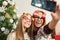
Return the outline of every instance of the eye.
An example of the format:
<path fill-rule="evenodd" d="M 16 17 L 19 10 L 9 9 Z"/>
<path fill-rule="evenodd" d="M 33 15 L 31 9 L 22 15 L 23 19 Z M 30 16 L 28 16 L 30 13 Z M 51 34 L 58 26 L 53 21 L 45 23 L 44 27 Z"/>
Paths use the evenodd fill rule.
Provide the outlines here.
<path fill-rule="evenodd" d="M 27 17 L 25 16 L 23 16 L 23 19 L 27 19 Z"/>
<path fill-rule="evenodd" d="M 29 18 L 25 17 L 26 20 L 29 20 L 27 19 Z"/>
<path fill-rule="evenodd" d="M 24 16 L 23 19 L 31 21 L 31 19 L 27 18 L 29 17 Z"/>

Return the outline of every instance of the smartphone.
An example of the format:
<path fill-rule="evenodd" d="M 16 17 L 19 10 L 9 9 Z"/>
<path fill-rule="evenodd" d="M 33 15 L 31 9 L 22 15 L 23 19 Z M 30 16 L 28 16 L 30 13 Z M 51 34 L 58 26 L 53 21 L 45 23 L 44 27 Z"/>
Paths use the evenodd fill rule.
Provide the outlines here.
<path fill-rule="evenodd" d="M 56 2 L 48 0 L 32 0 L 31 5 L 42 9 L 46 9 L 44 10 L 55 12 L 56 10 Z"/>

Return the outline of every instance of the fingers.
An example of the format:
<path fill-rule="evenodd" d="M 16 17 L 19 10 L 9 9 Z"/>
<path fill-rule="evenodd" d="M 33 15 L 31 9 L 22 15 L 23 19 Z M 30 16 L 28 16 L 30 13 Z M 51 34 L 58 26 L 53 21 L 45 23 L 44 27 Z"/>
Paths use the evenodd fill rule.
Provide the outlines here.
<path fill-rule="evenodd" d="M 59 4 L 58 10 L 60 11 L 60 6 Z"/>
<path fill-rule="evenodd" d="M 60 12 L 60 6 L 58 4 L 56 7 L 56 12 Z"/>
<path fill-rule="evenodd" d="M 51 1 L 57 2 L 57 0 L 53 0 Z"/>
<path fill-rule="evenodd" d="M 51 16 L 54 17 L 55 13 L 51 12 Z"/>
<path fill-rule="evenodd" d="M 56 6 L 56 11 L 59 10 L 59 5 Z"/>
<path fill-rule="evenodd" d="M 59 20 L 59 16 L 55 13 L 51 13 L 52 19 L 57 20 Z"/>

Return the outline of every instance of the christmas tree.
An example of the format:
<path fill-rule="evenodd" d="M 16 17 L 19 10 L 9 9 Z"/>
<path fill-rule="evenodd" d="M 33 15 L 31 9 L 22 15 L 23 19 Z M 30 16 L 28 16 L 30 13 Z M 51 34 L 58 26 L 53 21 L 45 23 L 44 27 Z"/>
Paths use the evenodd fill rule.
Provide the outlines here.
<path fill-rule="evenodd" d="M 14 0 L 0 0 L 0 40 L 6 40 L 7 36 L 10 32 L 16 28 L 18 17 L 17 19 L 16 11 L 15 4 Z"/>

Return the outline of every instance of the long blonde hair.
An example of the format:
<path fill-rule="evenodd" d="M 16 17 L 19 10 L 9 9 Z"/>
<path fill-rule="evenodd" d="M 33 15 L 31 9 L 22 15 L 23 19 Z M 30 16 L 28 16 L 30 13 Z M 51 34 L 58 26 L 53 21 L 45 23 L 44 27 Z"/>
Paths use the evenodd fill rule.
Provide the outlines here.
<path fill-rule="evenodd" d="M 20 18 L 18 22 L 18 23 L 17 27 L 15 31 L 16 31 L 16 40 L 24 40 L 24 36 L 23 29 L 22 19 L 24 15 L 28 15 L 27 16 L 31 14 L 27 13 L 23 13 L 23 14 Z M 29 35 L 33 35 L 29 33 L 32 32 L 28 29 L 30 28 L 28 28 L 27 32 L 30 37 L 30 40 L 31 40 L 31 36 Z"/>

